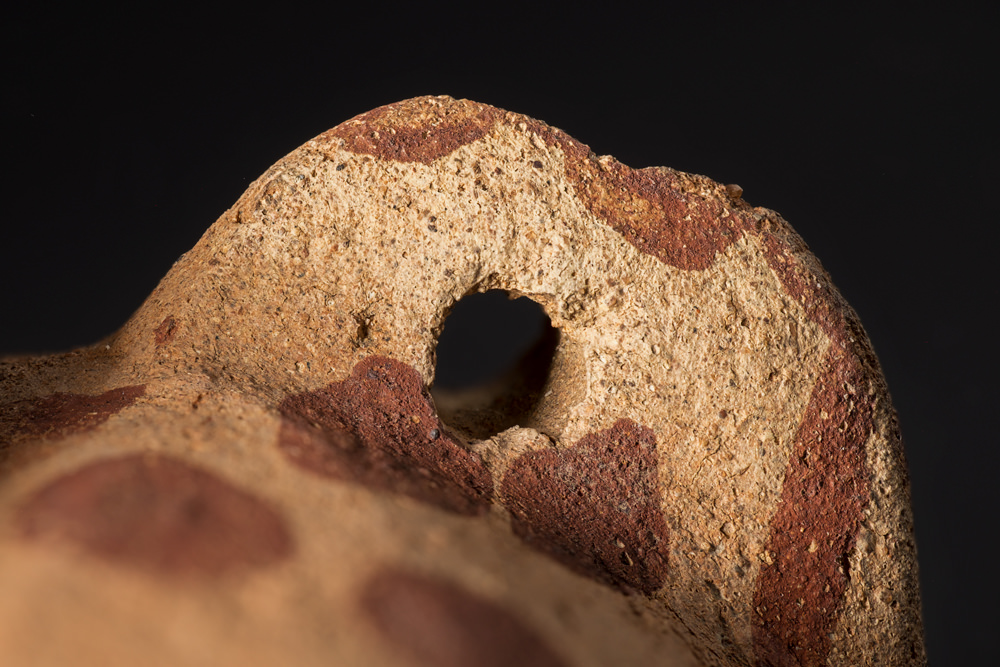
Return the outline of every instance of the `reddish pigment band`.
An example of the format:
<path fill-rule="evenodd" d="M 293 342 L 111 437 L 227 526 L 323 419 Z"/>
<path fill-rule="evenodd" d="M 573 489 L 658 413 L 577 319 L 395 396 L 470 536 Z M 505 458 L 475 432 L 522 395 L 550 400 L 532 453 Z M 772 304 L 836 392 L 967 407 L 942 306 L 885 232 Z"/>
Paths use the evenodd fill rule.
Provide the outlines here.
<path fill-rule="evenodd" d="M 612 585 L 628 587 L 650 595 L 663 585 L 668 570 L 669 534 L 662 512 L 655 438 L 651 430 L 628 420 L 621 420 L 606 430 L 588 435 L 565 451 L 541 450 L 526 454 L 517 459 L 506 472 L 501 489 L 504 504 L 511 513 L 514 532 L 529 545 L 549 555 L 579 573 Z"/>
<path fill-rule="evenodd" d="M 493 602 L 461 589 L 453 584 L 412 573 L 390 569 L 381 572 L 367 582 L 360 601 L 364 613 L 392 646 L 424 665 L 436 667 L 465 667 L 473 665 L 481 667 L 560 667 L 567 664 L 543 642 L 542 638 L 511 613 Z"/>
<path fill-rule="evenodd" d="M 35 541 L 52 541 L 72 544 L 101 559 L 171 575 L 216 575 L 246 567 L 263 567 L 282 561 L 293 553 L 291 534 L 282 518 L 262 500 L 213 474 L 164 455 L 138 455 L 99 461 L 59 477 L 35 493 L 18 510 L 17 523 L 23 538 Z"/>
<path fill-rule="evenodd" d="M 371 356 L 358 363 L 349 378 L 315 391 L 288 397 L 278 406 L 285 418 L 279 436 L 279 447 L 292 462 L 314 473 L 404 495 L 459 513 L 472 515 L 484 512 L 492 500 L 492 479 L 480 458 L 453 440 L 444 429 L 422 384 L 420 375 L 411 367 L 386 357 Z"/>

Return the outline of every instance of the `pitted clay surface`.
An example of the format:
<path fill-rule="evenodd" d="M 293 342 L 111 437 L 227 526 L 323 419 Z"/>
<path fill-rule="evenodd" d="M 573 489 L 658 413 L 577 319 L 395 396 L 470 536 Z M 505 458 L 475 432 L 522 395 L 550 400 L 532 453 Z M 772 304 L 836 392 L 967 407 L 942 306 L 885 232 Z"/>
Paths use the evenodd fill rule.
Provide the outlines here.
<path fill-rule="evenodd" d="M 0 579 L 12 593 L 0 607 L 4 620 L 51 578 L 61 582 L 47 603 L 38 599 L 0 638 L 13 660 L 39 651 L 51 665 L 68 656 L 39 642 L 49 605 L 62 604 L 53 621 L 70 645 L 106 636 L 101 656 L 125 660 L 154 651 L 166 665 L 211 654 L 260 665 L 287 649 L 297 664 L 399 664 L 462 661 L 478 649 L 458 642 L 451 652 L 420 645 L 417 636 L 449 637 L 464 608 L 486 644 L 512 635 L 524 639 L 526 660 L 559 665 L 924 664 L 915 555 L 902 450 L 888 392 L 860 324 L 799 238 L 775 212 L 747 205 L 738 189 L 664 168 L 632 169 L 535 120 L 487 106 L 443 97 L 411 100 L 366 113 L 306 143 L 266 172 L 174 267 L 124 329 L 97 346 L 63 356 L 5 361 L 0 407 L 0 521 L 12 521 L 79 469 L 113 470 L 118 488 L 127 475 L 161 479 L 137 461 L 166 460 L 163 489 L 192 478 L 209 516 L 263 555 L 225 567 L 218 582 L 111 558 L 0 528 Z M 436 342 L 450 309 L 465 295 L 493 288 L 528 297 L 542 305 L 560 335 L 543 397 L 521 423 L 490 438 L 471 438 L 440 419 L 431 400 Z M 88 605 L 144 630 L 135 644 L 113 643 L 114 628 L 94 625 Z M 201 600 L 183 644 L 157 626 Z M 431 619 L 414 618 L 391 605 L 394 585 L 402 599 L 438 610 Z M 183 535 L 201 524 L 170 508 L 164 530 Z M 129 617 L 116 590 L 143 600 L 143 613 Z M 229 563 L 210 541 L 202 548 Z M 43 412 L 66 426 L 44 426 Z M 262 520 L 271 532 L 257 545 Z"/>

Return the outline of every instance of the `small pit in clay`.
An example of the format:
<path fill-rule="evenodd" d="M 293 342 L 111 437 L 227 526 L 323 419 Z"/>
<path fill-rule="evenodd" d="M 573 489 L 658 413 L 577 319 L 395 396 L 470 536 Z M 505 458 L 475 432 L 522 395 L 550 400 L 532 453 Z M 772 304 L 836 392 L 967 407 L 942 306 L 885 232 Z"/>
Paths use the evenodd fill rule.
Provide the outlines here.
<path fill-rule="evenodd" d="M 532 416 L 544 393 L 560 335 L 541 306 L 529 298 L 515 296 L 503 290 L 491 290 L 484 293 L 471 294 L 458 301 L 446 318 L 436 349 L 435 379 L 431 391 L 439 416 L 445 424 L 470 440 L 484 440 L 513 426 L 532 426 Z"/>

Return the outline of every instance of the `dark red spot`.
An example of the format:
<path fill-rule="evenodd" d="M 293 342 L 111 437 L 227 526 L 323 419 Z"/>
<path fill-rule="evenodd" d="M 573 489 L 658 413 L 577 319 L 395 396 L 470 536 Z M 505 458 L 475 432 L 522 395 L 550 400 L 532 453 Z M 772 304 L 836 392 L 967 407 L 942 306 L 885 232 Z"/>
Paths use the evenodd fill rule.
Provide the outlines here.
<path fill-rule="evenodd" d="M 293 550 L 292 541 L 283 519 L 259 499 L 208 472 L 162 455 L 135 455 L 101 461 L 62 476 L 36 492 L 19 508 L 16 521 L 24 539 L 66 541 L 99 558 L 166 574 L 193 574 L 218 575 L 238 568 L 269 566 L 289 556 Z"/>
<path fill-rule="evenodd" d="M 545 450 L 532 452 L 517 459 L 506 472 L 501 489 L 504 504 L 511 513 L 514 532 L 531 546 L 550 555 L 579 573 L 610 584 L 636 589 L 650 595 L 663 585 L 668 569 L 668 530 L 662 513 L 655 438 L 651 430 L 628 420 L 620 420 L 609 429 L 588 435 L 571 448 L 561 451 Z"/>
<path fill-rule="evenodd" d="M 113 389 L 98 395 L 91 395 L 62 392 L 24 402 L 3 406 L 0 410 L 0 446 L 19 437 L 44 437 L 61 436 L 94 428 L 104 422 L 112 415 L 131 405 L 145 393 L 145 385 L 132 385 Z"/>
<path fill-rule="evenodd" d="M 302 467 L 319 474 L 401 494 L 463 514 L 477 514 L 486 510 L 492 498 L 492 479 L 480 458 L 452 439 L 442 427 L 418 372 L 403 363 L 385 357 L 371 356 L 358 363 L 349 378 L 315 391 L 288 397 L 278 406 L 285 418 L 279 436 L 279 445 L 288 458 Z"/>
<path fill-rule="evenodd" d="M 485 136 L 492 128 L 503 112 L 497 108 L 469 101 L 446 98 L 421 97 L 381 107 L 360 115 L 326 132 L 320 139 L 340 138 L 345 142 L 345 148 L 353 153 L 370 155 L 382 159 L 404 162 L 418 162 L 427 164 Z"/>
<path fill-rule="evenodd" d="M 379 573 L 367 583 L 360 602 L 364 612 L 392 645 L 422 664 L 438 667 L 465 667 L 473 665 L 481 667 L 557 667 L 567 664 L 544 643 L 540 637 L 511 613 L 492 602 L 444 582 L 415 574 L 388 569 Z"/>
<path fill-rule="evenodd" d="M 818 380 L 796 435 L 793 451 L 785 476 L 780 504 L 771 524 L 767 547 L 774 564 L 762 566 L 756 585 L 754 603 L 757 613 L 753 635 L 757 656 L 771 665 L 824 665 L 831 646 L 829 635 L 835 627 L 842 597 L 849 581 L 848 557 L 854 547 L 864 508 L 868 504 L 870 483 L 865 460 L 865 445 L 874 428 L 869 377 L 854 355 L 845 354 L 832 345 L 823 373 Z"/>
<path fill-rule="evenodd" d="M 173 316 L 167 316 L 154 331 L 154 336 L 156 347 L 162 347 L 171 341 L 176 333 L 177 325 Z"/>

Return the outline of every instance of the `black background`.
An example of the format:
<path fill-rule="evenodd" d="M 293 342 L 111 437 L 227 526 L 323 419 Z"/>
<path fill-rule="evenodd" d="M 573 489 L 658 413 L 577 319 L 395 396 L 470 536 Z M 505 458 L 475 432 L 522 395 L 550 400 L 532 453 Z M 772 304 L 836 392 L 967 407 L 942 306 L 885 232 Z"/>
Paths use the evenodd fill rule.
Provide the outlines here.
<path fill-rule="evenodd" d="M 312 136 L 373 107 L 425 93 L 465 97 L 524 113 L 560 127 L 601 154 L 612 154 L 630 166 L 666 165 L 743 186 L 746 201 L 778 210 L 802 234 L 862 318 L 883 366 L 901 418 L 912 479 L 929 654 L 934 665 L 991 663 L 1000 589 L 993 557 L 998 524 L 995 352 L 997 186 L 1000 181 L 995 34 L 999 11 L 950 3 L 895 13 L 871 8 L 822 12 L 803 4 L 771 3 L 768 9 L 662 4 L 656 15 L 612 3 L 606 13 L 560 12 L 529 5 L 494 3 L 448 10 L 421 2 L 401 11 L 371 2 L 315 13 L 294 4 L 245 5 L 242 13 L 159 13 L 145 5 L 117 13 L 39 8 L 6 10 L 3 25 L 3 176 L 0 191 L 0 354 L 60 350 L 94 342 L 122 325 L 170 267 L 265 168 Z"/>

